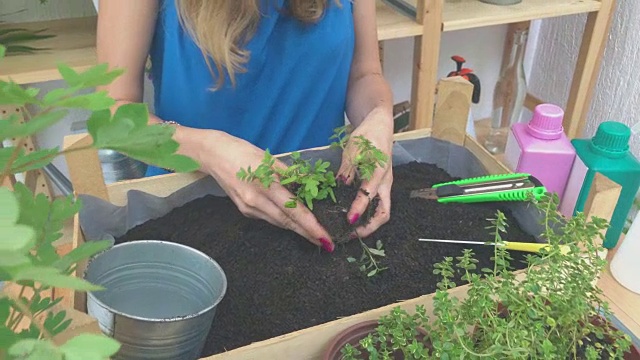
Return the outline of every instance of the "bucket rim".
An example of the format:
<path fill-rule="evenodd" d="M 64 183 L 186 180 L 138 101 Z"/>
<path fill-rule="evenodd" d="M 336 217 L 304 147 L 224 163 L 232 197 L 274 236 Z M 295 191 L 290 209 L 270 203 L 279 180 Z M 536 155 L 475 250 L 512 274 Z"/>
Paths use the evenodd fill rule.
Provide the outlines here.
<path fill-rule="evenodd" d="M 220 272 L 222 280 L 222 287 L 219 294 L 212 304 L 197 312 L 188 315 L 164 318 L 151 318 L 133 315 L 117 310 L 103 302 L 95 296 L 93 291 L 87 291 L 87 297 L 92 299 L 95 303 L 113 313 L 130 319 L 148 322 L 154 322 L 161 323 L 182 321 L 198 317 L 210 311 L 219 305 L 226 294 L 228 286 L 228 282 L 226 274 L 220 264 L 211 257 L 201 251 L 186 245 L 168 241 L 160 240 L 136 240 L 114 245 L 91 258 L 86 267 L 83 273 L 83 279 L 85 279 L 90 267 L 91 263 L 111 250 L 117 248 L 123 248 L 133 244 L 157 244 L 179 247 L 194 253 L 208 261 Z"/>

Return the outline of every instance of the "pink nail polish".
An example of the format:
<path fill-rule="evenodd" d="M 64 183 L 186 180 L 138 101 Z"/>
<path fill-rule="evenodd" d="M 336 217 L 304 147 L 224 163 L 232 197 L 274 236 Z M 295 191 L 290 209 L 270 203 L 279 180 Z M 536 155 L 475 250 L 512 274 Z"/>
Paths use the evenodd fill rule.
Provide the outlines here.
<path fill-rule="evenodd" d="M 350 224 L 354 224 L 359 220 L 360 214 L 356 214 L 358 213 L 354 214 L 350 219 L 349 222 Z"/>
<path fill-rule="evenodd" d="M 328 240 L 324 238 L 319 239 L 319 240 L 321 243 L 324 250 L 331 253 L 332 252 L 334 251 L 334 244 L 333 244 Z"/>

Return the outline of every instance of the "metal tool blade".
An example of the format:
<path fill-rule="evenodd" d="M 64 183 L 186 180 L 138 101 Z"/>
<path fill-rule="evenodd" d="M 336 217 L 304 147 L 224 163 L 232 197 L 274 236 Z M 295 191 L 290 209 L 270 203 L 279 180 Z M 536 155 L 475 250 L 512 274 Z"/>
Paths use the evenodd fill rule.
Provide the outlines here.
<path fill-rule="evenodd" d="M 465 244 L 486 245 L 494 245 L 493 243 L 489 243 L 478 241 L 471 241 L 455 240 L 435 239 L 422 239 L 422 238 L 418 240 L 420 241 L 427 242 L 433 242 L 450 243 Z"/>
<path fill-rule="evenodd" d="M 415 198 L 417 197 L 431 200 L 439 198 L 436 194 L 436 189 L 432 188 L 426 188 L 424 189 L 420 189 L 411 191 L 410 196 L 410 198 Z"/>

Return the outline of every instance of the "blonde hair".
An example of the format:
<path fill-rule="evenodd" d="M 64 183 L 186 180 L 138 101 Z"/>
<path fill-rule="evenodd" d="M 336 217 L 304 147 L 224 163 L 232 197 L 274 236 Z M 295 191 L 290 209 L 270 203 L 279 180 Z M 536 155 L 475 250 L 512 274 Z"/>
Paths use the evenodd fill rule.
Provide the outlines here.
<path fill-rule="evenodd" d="M 208 67 L 212 70 L 210 58 L 212 58 L 219 76 L 215 88 L 219 88 L 224 82 L 224 71 L 225 69 L 231 81 L 235 86 L 235 74 L 245 72 L 244 64 L 248 61 L 250 54 L 244 47 L 254 34 L 261 15 L 258 3 L 263 0 L 175 0 L 179 19 L 182 26 L 188 32 L 202 52 Z M 314 23 L 321 19 L 328 5 L 328 0 L 287 0 L 288 5 L 284 12 L 305 23 Z M 340 0 L 334 0 L 336 4 L 340 7 Z"/>

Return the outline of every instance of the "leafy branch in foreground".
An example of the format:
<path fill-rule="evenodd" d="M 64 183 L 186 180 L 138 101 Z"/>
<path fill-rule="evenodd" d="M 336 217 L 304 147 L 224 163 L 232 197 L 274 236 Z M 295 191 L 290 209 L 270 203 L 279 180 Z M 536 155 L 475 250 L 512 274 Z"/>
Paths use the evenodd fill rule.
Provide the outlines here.
<path fill-rule="evenodd" d="M 110 241 L 89 241 L 63 255 L 59 255 L 54 243 L 62 237 L 63 224 L 77 214 L 82 205 L 80 200 L 70 196 L 50 200 L 43 194 L 36 194 L 23 183 L 17 182 L 12 189 L 0 186 L 0 281 L 18 289 L 16 292 L 0 289 L 0 359 L 103 359 L 114 355 L 120 347 L 118 342 L 101 334 L 82 334 L 58 345 L 58 336 L 73 325 L 60 303 L 62 298 L 52 298 L 49 291 L 53 288 L 81 291 L 99 291 L 104 289 L 74 275 L 77 264 L 108 248 Z M 0 120 L 0 141 L 12 143 L 0 149 L 0 183 L 4 184 L 8 177 L 25 171 L 39 169 L 51 163 L 54 158 L 67 153 L 89 149 L 111 149 L 145 162 L 181 172 L 196 170 L 199 166 L 193 159 L 175 154 L 178 144 L 172 139 L 174 128 L 160 125 L 148 125 L 148 114 L 145 104 L 122 105 L 112 117 L 110 109 L 116 102 L 103 91 L 83 94 L 79 91 L 111 83 L 121 74 L 121 70 L 108 71 L 106 64 L 97 65 L 80 74 L 62 63 L 58 68 L 66 86 L 51 91 L 40 98 L 38 88 L 24 88 L 12 81 L 0 81 L 0 105 L 8 105 L 22 113 L 26 121 L 21 122 L 17 111 Z M 68 109 L 84 109 L 93 112 L 88 122 L 89 134 L 94 141 L 90 145 L 61 150 L 55 149 L 40 149 L 27 154 L 23 146 L 28 137 L 35 135 L 62 120 L 68 114 Z M 6 48 L 0 45 L 0 58 L 4 57 Z"/>

